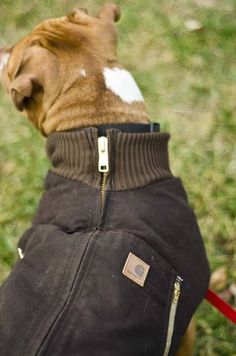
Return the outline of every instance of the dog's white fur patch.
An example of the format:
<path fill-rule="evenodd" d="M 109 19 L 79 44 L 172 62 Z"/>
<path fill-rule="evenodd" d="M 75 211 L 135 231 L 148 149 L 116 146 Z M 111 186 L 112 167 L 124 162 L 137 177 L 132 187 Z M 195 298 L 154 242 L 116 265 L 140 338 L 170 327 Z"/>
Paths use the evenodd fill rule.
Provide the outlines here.
<path fill-rule="evenodd" d="M 8 60 L 10 56 L 10 55 L 9 53 L 5 53 L 1 56 L 0 61 L 0 71 L 2 71 L 7 64 Z"/>
<path fill-rule="evenodd" d="M 86 70 L 85 69 L 81 69 L 80 72 L 81 76 L 87 77 L 86 76 Z"/>
<path fill-rule="evenodd" d="M 112 92 L 118 96 L 125 102 L 131 104 L 132 102 L 139 101 L 144 101 L 142 94 L 135 81 L 131 74 L 127 71 L 123 69 L 121 69 L 114 67 L 116 68 L 109 69 L 111 68 L 104 68 L 103 73 L 104 78 L 106 87 L 112 91 Z"/>

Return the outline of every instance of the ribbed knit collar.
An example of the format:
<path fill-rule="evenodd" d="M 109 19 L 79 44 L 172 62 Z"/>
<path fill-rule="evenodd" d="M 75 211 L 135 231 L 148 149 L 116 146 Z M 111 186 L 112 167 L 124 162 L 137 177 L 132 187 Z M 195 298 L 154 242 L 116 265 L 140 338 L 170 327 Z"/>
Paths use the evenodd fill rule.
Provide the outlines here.
<path fill-rule="evenodd" d="M 109 129 L 107 132 L 109 156 L 109 171 L 106 189 L 111 190 L 126 190 L 141 187 L 151 183 L 173 177 L 169 168 L 168 147 L 169 134 L 165 133 L 124 133 L 116 129 Z M 98 133 L 96 128 L 91 127 L 76 131 L 60 132 L 50 134 L 47 140 L 47 154 L 53 165 L 52 171 L 57 174 L 67 178 L 81 182 L 93 187 L 99 188 L 101 184 L 102 175 L 98 170 Z"/>

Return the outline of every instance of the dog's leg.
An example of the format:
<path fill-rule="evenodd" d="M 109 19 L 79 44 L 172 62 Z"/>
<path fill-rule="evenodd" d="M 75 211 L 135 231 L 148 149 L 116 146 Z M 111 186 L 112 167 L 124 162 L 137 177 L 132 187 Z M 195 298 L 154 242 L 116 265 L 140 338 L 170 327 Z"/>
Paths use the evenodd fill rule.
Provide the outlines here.
<path fill-rule="evenodd" d="M 195 324 L 194 319 L 191 319 L 191 321 L 181 341 L 179 349 L 176 355 L 177 356 L 191 356 L 193 355 L 194 345 L 196 335 L 195 328 Z"/>

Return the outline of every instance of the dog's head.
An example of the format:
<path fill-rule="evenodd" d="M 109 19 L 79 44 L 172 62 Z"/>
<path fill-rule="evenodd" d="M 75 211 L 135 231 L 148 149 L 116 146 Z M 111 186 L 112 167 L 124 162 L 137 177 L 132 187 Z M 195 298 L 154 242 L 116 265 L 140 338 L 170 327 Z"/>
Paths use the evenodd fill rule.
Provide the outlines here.
<path fill-rule="evenodd" d="M 0 50 L 0 66 L 2 80 L 16 107 L 20 111 L 24 111 L 28 117 L 40 130 L 46 134 L 59 128 L 51 122 L 59 116 L 64 107 L 75 105 L 76 99 L 84 110 L 84 114 L 88 115 L 84 107 L 89 108 L 90 103 L 98 99 L 100 87 L 104 87 L 104 78 L 101 78 L 101 68 L 111 68 L 117 66 L 117 57 L 116 53 L 117 41 L 117 31 L 115 25 L 120 16 L 119 8 L 113 4 L 106 4 L 96 17 L 88 15 L 86 10 L 78 8 L 66 16 L 59 18 L 47 20 L 34 28 L 32 32 L 21 40 L 11 50 Z M 48 120 L 49 115 L 53 120 Z"/>
<path fill-rule="evenodd" d="M 40 131 L 47 135 L 51 132 L 71 129 L 71 128 L 109 123 L 128 122 L 149 122 L 142 96 L 131 75 L 118 64 L 116 51 L 117 43 L 117 31 L 115 25 L 120 16 L 119 8 L 113 4 L 105 4 L 96 17 L 88 15 L 86 10 L 78 8 L 66 16 L 59 18 L 47 20 L 35 27 L 31 33 L 18 42 L 15 46 L 8 50 L 1 50 L 0 55 L 0 64 L 2 80 L 16 107 L 20 111 L 24 111 L 28 117 Z"/>

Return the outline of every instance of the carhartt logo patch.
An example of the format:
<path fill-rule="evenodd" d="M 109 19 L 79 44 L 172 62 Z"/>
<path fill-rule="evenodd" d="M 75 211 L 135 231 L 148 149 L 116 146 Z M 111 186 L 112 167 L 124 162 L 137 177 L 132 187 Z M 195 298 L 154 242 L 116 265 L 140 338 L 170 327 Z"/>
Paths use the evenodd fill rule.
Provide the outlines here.
<path fill-rule="evenodd" d="M 138 257 L 132 253 L 130 252 L 127 259 L 122 272 L 124 275 L 136 283 L 143 287 L 149 270 L 150 266 Z"/>

